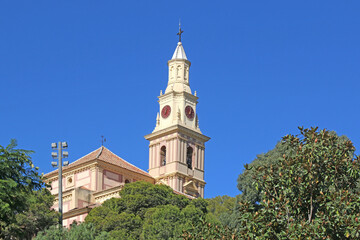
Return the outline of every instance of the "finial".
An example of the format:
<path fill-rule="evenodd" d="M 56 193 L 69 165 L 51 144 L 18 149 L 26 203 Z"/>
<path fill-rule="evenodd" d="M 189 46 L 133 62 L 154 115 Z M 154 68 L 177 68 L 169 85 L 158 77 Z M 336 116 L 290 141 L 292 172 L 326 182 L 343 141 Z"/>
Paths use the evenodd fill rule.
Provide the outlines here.
<path fill-rule="evenodd" d="M 161 89 L 160 92 L 160 96 L 164 94 L 163 93 Z"/>
<path fill-rule="evenodd" d="M 102 147 L 105 141 L 106 143 L 106 138 L 103 137 L 105 136 L 101 136 L 101 140 L 102 138 L 101 143 L 102 141 L 101 145 Z"/>
<path fill-rule="evenodd" d="M 194 94 L 194 96 L 197 96 L 197 91 L 195 91 Z"/>
<path fill-rule="evenodd" d="M 176 34 L 179 35 L 179 42 L 181 42 L 181 35 L 184 31 L 181 30 L 181 26 L 180 19 L 179 20 L 179 32 Z"/>
<path fill-rule="evenodd" d="M 159 113 L 157 113 L 156 124 L 156 126 L 159 126 L 160 124 L 160 120 Z"/>

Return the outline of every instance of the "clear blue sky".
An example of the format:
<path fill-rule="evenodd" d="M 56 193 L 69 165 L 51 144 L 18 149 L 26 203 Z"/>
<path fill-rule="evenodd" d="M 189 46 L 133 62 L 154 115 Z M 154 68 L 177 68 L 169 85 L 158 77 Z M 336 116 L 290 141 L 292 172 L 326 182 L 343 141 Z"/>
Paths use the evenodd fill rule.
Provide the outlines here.
<path fill-rule="evenodd" d="M 259 154 L 272 149 L 281 137 L 289 133 L 297 133 L 297 126 L 317 126 L 335 131 L 340 135 L 347 135 L 360 150 L 360 1 L 146 1 L 0 1 L 0 81 L 1 85 L 0 106 L 0 145 L 7 145 L 11 138 L 16 138 L 20 148 L 34 150 L 33 159 L 43 173 L 51 171 L 50 142 L 68 141 L 71 162 L 101 146 L 101 134 L 107 138 L 106 147 L 126 160 L 146 170 L 148 166 L 148 143 L 142 136 L 151 133 L 155 125 L 156 114 L 159 110 L 157 100 L 160 90 L 165 90 L 167 82 L 167 63 L 176 47 L 179 17 L 184 30 L 183 43 L 188 58 L 192 63 L 190 71 L 190 82 L 192 90 L 197 90 L 199 98 L 198 111 L 201 131 L 212 138 L 206 145 L 206 198 L 226 194 L 232 196 L 237 195 L 236 180 L 245 163 L 249 163 Z"/>

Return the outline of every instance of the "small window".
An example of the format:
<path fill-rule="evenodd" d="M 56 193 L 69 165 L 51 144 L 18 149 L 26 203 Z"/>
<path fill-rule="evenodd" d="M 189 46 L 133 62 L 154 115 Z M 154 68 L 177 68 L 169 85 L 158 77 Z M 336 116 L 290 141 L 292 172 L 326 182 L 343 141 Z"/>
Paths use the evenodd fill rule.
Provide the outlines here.
<path fill-rule="evenodd" d="M 166 147 L 164 146 L 161 147 L 160 156 L 160 164 L 161 166 L 165 166 L 166 164 Z"/>
<path fill-rule="evenodd" d="M 192 147 L 188 147 L 187 150 L 186 161 L 188 168 L 192 169 L 192 159 L 193 149 Z"/>

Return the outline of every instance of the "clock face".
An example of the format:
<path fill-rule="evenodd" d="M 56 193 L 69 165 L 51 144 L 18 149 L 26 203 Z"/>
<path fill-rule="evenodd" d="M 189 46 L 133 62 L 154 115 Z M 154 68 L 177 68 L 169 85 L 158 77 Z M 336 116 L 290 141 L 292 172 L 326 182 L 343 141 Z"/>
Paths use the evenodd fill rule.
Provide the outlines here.
<path fill-rule="evenodd" d="M 170 115 L 171 111 L 171 107 L 168 105 L 167 105 L 163 107 L 161 112 L 161 116 L 164 118 L 166 118 Z"/>
<path fill-rule="evenodd" d="M 186 116 L 191 120 L 194 118 L 194 111 L 192 107 L 190 106 L 186 106 L 185 111 Z"/>

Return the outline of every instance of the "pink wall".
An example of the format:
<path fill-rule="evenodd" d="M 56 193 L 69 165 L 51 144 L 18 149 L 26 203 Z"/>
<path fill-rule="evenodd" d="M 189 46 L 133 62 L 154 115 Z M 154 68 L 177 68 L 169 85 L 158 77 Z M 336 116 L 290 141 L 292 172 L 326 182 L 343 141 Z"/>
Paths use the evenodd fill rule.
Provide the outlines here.
<path fill-rule="evenodd" d="M 113 187 L 118 186 L 124 181 L 123 179 L 123 175 L 119 174 L 106 170 L 104 170 L 103 173 L 103 190 L 105 190 Z"/>
<path fill-rule="evenodd" d="M 89 202 L 87 201 L 82 200 L 78 199 L 78 208 L 82 208 L 88 206 L 89 204 Z"/>
<path fill-rule="evenodd" d="M 52 194 L 58 194 L 58 180 L 54 181 L 51 183 L 51 190 L 50 190 Z M 65 189 L 65 180 L 63 177 L 62 186 L 63 192 Z"/>
<path fill-rule="evenodd" d="M 63 202 L 63 213 L 64 213 L 70 210 L 71 208 L 70 209 L 71 205 L 71 201 L 65 201 L 67 202 Z"/>
<path fill-rule="evenodd" d="M 71 224 L 75 221 L 79 222 L 83 222 L 88 214 L 89 213 L 85 213 L 68 219 L 63 220 L 63 226 L 69 228 Z"/>
<path fill-rule="evenodd" d="M 75 174 L 75 187 L 84 187 L 90 189 L 91 187 L 91 174 L 90 170 L 86 170 Z"/>

